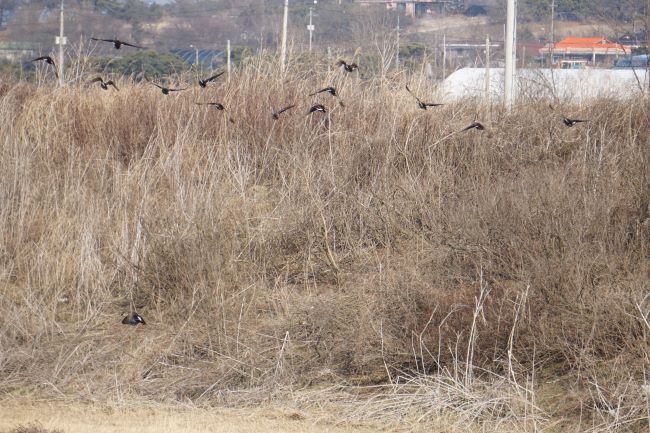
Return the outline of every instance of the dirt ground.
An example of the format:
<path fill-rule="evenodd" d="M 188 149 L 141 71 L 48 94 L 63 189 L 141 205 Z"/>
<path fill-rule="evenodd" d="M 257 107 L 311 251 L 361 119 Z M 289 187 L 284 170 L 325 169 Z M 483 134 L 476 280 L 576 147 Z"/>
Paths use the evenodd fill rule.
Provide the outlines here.
<path fill-rule="evenodd" d="M 189 409 L 153 406 L 137 407 L 117 407 L 72 403 L 50 402 L 8 401 L 0 401 L 0 433 L 8 433 L 20 426 L 37 425 L 48 431 L 57 430 L 63 433 L 131 433 L 159 433 L 166 432 L 181 433 L 218 432 L 239 433 L 291 432 L 312 433 L 341 433 L 345 432 L 364 433 L 378 430 L 367 427 L 328 424 L 302 413 L 289 411 L 283 412 L 270 409 L 239 410 L 219 409 Z"/>

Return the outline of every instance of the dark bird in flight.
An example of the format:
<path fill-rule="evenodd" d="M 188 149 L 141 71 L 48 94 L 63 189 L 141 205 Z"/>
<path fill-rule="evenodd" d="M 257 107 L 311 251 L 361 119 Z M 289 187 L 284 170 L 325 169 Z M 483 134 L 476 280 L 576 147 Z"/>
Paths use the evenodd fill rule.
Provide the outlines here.
<path fill-rule="evenodd" d="M 440 106 L 445 104 L 435 103 L 426 103 L 421 100 L 412 92 L 408 86 L 409 85 L 406 85 L 406 89 L 416 100 L 419 108 L 425 110 L 429 107 L 435 107 Z"/>
<path fill-rule="evenodd" d="M 278 120 L 281 113 L 282 114 L 284 112 L 289 110 L 295 107 L 295 105 L 290 105 L 283 108 L 276 112 L 274 108 L 272 108 L 272 117 L 274 120 Z"/>
<path fill-rule="evenodd" d="M 103 39 L 90 37 L 91 40 L 99 41 L 108 42 L 112 43 L 115 49 L 119 49 L 123 46 L 121 45 L 128 46 L 140 49 L 144 49 L 144 47 L 135 45 L 127 42 L 118 40 L 116 39 Z"/>
<path fill-rule="evenodd" d="M 58 74 L 56 70 L 56 65 L 52 57 L 48 56 L 42 56 L 37 58 L 30 60 L 30 62 L 43 61 L 52 66 L 54 69 L 55 76 L 58 78 Z"/>
<path fill-rule="evenodd" d="M 588 122 L 589 122 L 589 120 L 577 119 L 571 119 L 563 115 L 561 115 L 563 123 L 568 127 L 572 127 L 579 123 Z M 556 111 L 553 105 L 549 103 L 549 107 L 552 111 Z"/>
<path fill-rule="evenodd" d="M 333 96 L 337 98 L 339 98 L 339 96 L 337 93 L 336 88 L 332 87 L 333 86 L 328 86 L 313 93 L 308 96 L 314 96 L 321 93 L 328 93 Z M 339 99 L 338 99 L 339 105 L 343 107 L 346 105 Z"/>
<path fill-rule="evenodd" d="M 121 323 L 127 325 L 137 326 L 140 322 L 142 325 L 146 325 L 146 323 L 144 319 L 136 312 L 133 312 L 123 318 Z"/>
<path fill-rule="evenodd" d="M 476 129 L 481 131 L 485 129 L 484 125 L 478 122 L 473 122 L 472 124 L 466 127 L 460 131 L 458 132 L 462 132 L 467 131 L 472 129 Z"/>
<path fill-rule="evenodd" d="M 161 90 L 164 95 L 167 95 L 171 92 L 182 91 L 187 89 L 187 87 L 183 88 L 170 88 L 163 86 L 157 84 L 148 80 L 146 81 L 148 81 L 155 86 L 161 89 Z"/>
<path fill-rule="evenodd" d="M 324 105 L 320 104 L 316 104 L 312 106 L 311 106 L 307 114 L 308 115 L 309 115 L 315 112 L 319 112 L 326 113 L 327 111 Z"/>
<path fill-rule="evenodd" d="M 195 102 L 196 105 L 207 105 L 212 107 L 220 111 L 227 111 L 222 103 L 214 102 Z"/>
<path fill-rule="evenodd" d="M 345 71 L 348 72 L 352 72 L 356 69 L 358 69 L 358 65 L 355 63 L 351 63 L 349 64 L 343 60 L 339 60 L 336 64 L 336 66 L 343 66 Z"/>
<path fill-rule="evenodd" d="M 589 122 L 589 120 L 573 119 L 568 118 L 564 116 L 563 117 L 563 123 L 568 127 L 572 127 L 578 123 Z"/>
<path fill-rule="evenodd" d="M 104 90 L 108 90 L 108 86 L 112 86 L 115 90 L 119 90 L 115 84 L 112 80 L 104 81 L 101 77 L 97 77 L 93 79 L 88 83 L 93 83 L 98 82 L 100 83 L 100 87 Z"/>
<path fill-rule="evenodd" d="M 308 96 L 313 96 L 322 93 L 328 93 L 333 96 L 336 97 L 338 96 L 336 92 L 336 88 L 332 87 L 333 86 L 328 86 L 313 93 Z"/>
<path fill-rule="evenodd" d="M 214 108 L 219 111 L 227 111 L 225 107 L 222 103 L 216 102 L 195 102 L 196 105 L 205 105 L 210 106 Z M 233 119 L 232 118 L 228 118 L 229 122 L 234 124 L 235 123 Z"/>
<path fill-rule="evenodd" d="M 216 74 L 208 78 L 204 79 L 199 79 L 198 82 L 200 86 L 200 87 L 205 88 L 209 82 L 213 81 L 214 80 L 220 76 L 224 74 L 224 71 L 221 72 Z"/>

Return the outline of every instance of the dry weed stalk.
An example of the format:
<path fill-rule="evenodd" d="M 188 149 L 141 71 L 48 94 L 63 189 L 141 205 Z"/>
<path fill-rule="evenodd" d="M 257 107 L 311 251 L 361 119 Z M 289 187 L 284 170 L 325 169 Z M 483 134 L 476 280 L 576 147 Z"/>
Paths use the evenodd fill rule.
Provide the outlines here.
<path fill-rule="evenodd" d="M 369 80 L 291 66 L 283 79 L 265 58 L 253 58 L 231 79 L 215 86 L 235 123 L 218 111 L 197 109 L 194 90 L 168 97 L 151 88 L 123 79 L 117 92 L 95 92 L 72 84 L 62 90 L 20 82 L 0 95 L 0 359 L 0 390 L 5 393 L 28 389 L 55 396 L 229 403 L 275 387 L 311 385 L 336 380 L 360 384 L 394 382 L 397 393 L 383 404 L 405 412 L 410 398 L 424 417 L 432 415 L 426 393 L 447 408 L 471 408 L 490 419 L 500 413 L 517 422 L 528 415 L 541 420 L 540 387 L 549 383 L 548 374 L 574 378 L 561 384 L 584 400 L 608 403 L 586 404 L 594 421 L 602 407 L 621 408 L 615 421 L 624 426 L 649 404 L 639 392 L 648 355 L 647 274 L 649 268 L 650 126 L 646 106 L 601 100 L 580 108 L 560 105 L 557 109 L 593 119 L 586 128 L 565 128 L 540 101 L 523 100 L 511 116 L 495 108 L 489 135 L 474 131 L 452 135 L 476 115 L 472 100 L 421 113 L 403 88 L 408 77 Z M 340 87 L 346 105 L 332 110 L 327 122 L 303 115 L 310 102 L 331 103 L 330 99 L 305 98 L 314 88 L 333 83 Z M 267 108 L 239 101 L 265 101 L 270 93 L 299 107 L 275 123 Z M 134 306 L 147 318 L 147 329 L 125 329 L 118 324 L 123 311 Z M 414 77 L 407 81 L 425 95 L 436 90 Z M 501 372 L 488 381 L 485 371 Z"/>

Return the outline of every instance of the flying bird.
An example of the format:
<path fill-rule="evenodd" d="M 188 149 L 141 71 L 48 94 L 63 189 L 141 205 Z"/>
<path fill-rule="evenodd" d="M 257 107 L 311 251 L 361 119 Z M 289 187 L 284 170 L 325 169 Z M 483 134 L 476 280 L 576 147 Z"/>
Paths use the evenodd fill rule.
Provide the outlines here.
<path fill-rule="evenodd" d="M 473 129 L 481 130 L 481 131 L 485 129 L 484 125 L 478 122 L 473 122 L 472 124 L 466 127 L 460 131 L 458 132 L 462 132 L 467 131 Z"/>
<path fill-rule="evenodd" d="M 333 86 L 328 86 L 313 93 L 308 96 L 313 96 L 322 93 L 328 93 L 333 96 L 336 97 L 338 96 L 336 92 L 336 88 L 332 87 Z"/>
<path fill-rule="evenodd" d="M 164 95 L 168 95 L 171 91 L 172 92 L 187 90 L 187 87 L 183 88 L 170 88 L 163 86 L 157 84 L 148 80 L 146 81 L 148 81 L 153 85 L 161 89 L 161 90 Z"/>
<path fill-rule="evenodd" d="M 435 107 L 444 105 L 445 104 L 435 103 L 425 103 L 414 94 L 406 84 L 406 89 L 416 100 L 419 108 L 426 111 L 427 107 Z"/>
<path fill-rule="evenodd" d="M 195 102 L 196 105 L 205 105 L 210 106 L 214 108 L 219 111 L 227 111 L 225 107 L 222 103 L 216 102 Z M 234 124 L 235 123 L 233 119 L 232 118 L 228 118 L 229 122 Z"/>
<path fill-rule="evenodd" d="M 566 127 L 572 127 L 579 123 L 588 122 L 589 122 L 589 120 L 581 119 L 571 119 L 563 115 L 561 115 L 562 120 Z M 555 111 L 554 105 L 550 104 L 547 106 L 553 111 Z"/>
<path fill-rule="evenodd" d="M 328 86 L 313 93 L 308 96 L 314 96 L 321 93 L 328 93 L 333 96 L 337 98 L 339 98 L 339 96 L 337 93 L 336 88 L 332 87 L 333 86 Z M 346 105 L 339 99 L 338 99 L 339 105 L 343 107 Z"/>
<path fill-rule="evenodd" d="M 206 105 L 211 106 L 216 109 L 220 111 L 226 111 L 225 107 L 222 103 L 214 102 L 195 102 L 196 105 Z"/>
<path fill-rule="evenodd" d="M 336 64 L 336 66 L 343 66 L 345 71 L 348 72 L 352 72 L 356 69 L 358 69 L 358 65 L 356 63 L 352 63 L 348 64 L 347 62 L 343 60 L 339 60 Z"/>
<path fill-rule="evenodd" d="M 210 82 L 214 80 L 220 76 L 224 74 L 225 70 L 221 72 L 216 74 L 208 78 L 204 79 L 199 79 L 198 82 L 200 86 L 200 87 L 205 88 L 209 82 Z"/>
<path fill-rule="evenodd" d="M 274 120 L 278 120 L 280 115 L 281 114 L 295 107 L 295 105 L 290 105 L 283 108 L 282 108 L 276 112 L 274 108 L 272 108 L 272 117 Z"/>
<path fill-rule="evenodd" d="M 112 80 L 104 81 L 101 77 L 97 77 L 93 79 L 88 83 L 93 83 L 98 82 L 100 83 L 100 87 L 104 90 L 108 90 L 108 86 L 112 86 L 115 90 L 119 90 L 115 84 Z"/>
<path fill-rule="evenodd" d="M 308 115 L 313 114 L 311 113 L 319 112 L 326 113 L 327 111 L 324 105 L 320 104 L 316 104 L 312 106 L 311 106 L 307 114 Z"/>
<path fill-rule="evenodd" d="M 144 319 L 136 312 L 133 312 L 123 318 L 121 323 L 127 325 L 137 326 L 139 324 L 146 325 L 146 323 Z"/>
<path fill-rule="evenodd" d="M 52 57 L 48 56 L 43 56 L 30 60 L 30 62 L 43 61 L 48 64 L 52 66 L 54 69 L 55 76 L 58 78 L 58 74 L 56 70 L 56 65 Z"/>
<path fill-rule="evenodd" d="M 144 49 L 144 47 L 135 45 L 127 42 L 115 39 L 107 39 L 95 38 L 91 37 L 90 39 L 92 40 L 99 41 L 108 42 L 112 43 L 115 49 L 119 49 L 123 46 L 121 45 L 128 46 L 140 49 Z"/>
<path fill-rule="evenodd" d="M 567 116 L 562 116 L 563 118 L 563 123 L 568 127 L 572 127 L 578 123 L 589 122 L 589 120 L 579 119 L 572 119 L 565 117 Z"/>

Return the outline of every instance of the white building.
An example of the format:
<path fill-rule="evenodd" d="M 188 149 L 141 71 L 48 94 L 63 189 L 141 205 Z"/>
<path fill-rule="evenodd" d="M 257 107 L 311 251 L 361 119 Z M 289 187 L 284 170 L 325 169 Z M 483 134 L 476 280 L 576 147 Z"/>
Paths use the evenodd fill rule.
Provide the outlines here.
<path fill-rule="evenodd" d="M 543 99 L 577 103 L 601 97 L 620 99 L 629 99 L 642 96 L 648 93 L 648 79 L 645 69 L 594 69 L 575 70 L 553 69 L 517 69 L 515 79 L 515 94 L 518 99 L 538 100 Z M 440 97 L 447 102 L 467 98 L 486 98 L 486 68 L 463 68 L 449 75 L 439 86 Z M 492 101 L 503 101 L 504 85 L 504 68 L 490 68 L 489 95 Z"/>

